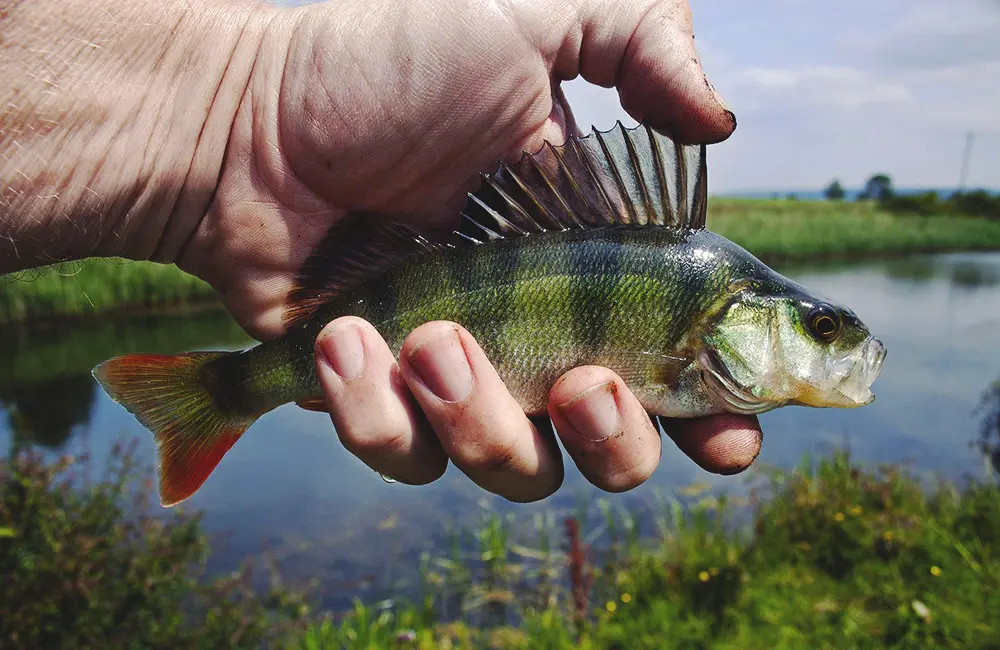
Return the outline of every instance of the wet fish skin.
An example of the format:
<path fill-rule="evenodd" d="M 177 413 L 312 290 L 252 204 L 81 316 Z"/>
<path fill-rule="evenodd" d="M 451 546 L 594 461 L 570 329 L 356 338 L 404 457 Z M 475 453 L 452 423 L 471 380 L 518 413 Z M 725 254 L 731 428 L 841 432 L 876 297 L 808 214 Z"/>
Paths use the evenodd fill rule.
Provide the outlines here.
<path fill-rule="evenodd" d="M 694 361 L 700 327 L 726 297 L 725 288 L 750 276 L 776 282 L 774 274 L 744 250 L 710 231 L 677 232 L 661 229 L 621 226 L 595 230 L 562 231 L 498 242 L 487 247 L 445 250 L 402 266 L 319 309 L 314 316 L 283 337 L 211 362 L 205 369 L 221 408 L 248 416 L 259 415 L 287 402 L 312 400 L 321 396 L 314 365 L 314 338 L 328 322 L 349 314 L 371 321 L 397 355 L 406 335 L 420 324 L 438 319 L 460 323 L 476 338 L 521 406 L 530 415 L 545 414 L 549 388 L 560 375 L 578 365 L 597 363 L 617 371 L 652 414 L 683 418 L 723 411 L 714 402 L 679 394 L 671 402 L 664 393 L 674 390 L 679 377 Z"/>

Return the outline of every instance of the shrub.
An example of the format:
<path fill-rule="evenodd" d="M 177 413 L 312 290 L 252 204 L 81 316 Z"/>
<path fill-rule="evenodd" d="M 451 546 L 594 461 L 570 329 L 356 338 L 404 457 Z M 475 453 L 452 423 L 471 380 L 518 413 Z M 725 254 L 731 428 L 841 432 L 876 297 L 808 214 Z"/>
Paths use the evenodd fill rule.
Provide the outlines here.
<path fill-rule="evenodd" d="M 116 446 L 101 480 L 88 480 L 89 461 L 67 457 L 51 464 L 35 453 L 17 452 L 0 462 L 0 574 L 4 585 L 0 593 L 0 645 L 4 648 L 255 648 L 278 643 L 309 613 L 300 595 L 275 583 L 266 595 L 251 588 L 249 566 L 233 575 L 205 580 L 200 569 L 209 551 L 198 518 L 171 511 L 168 516 L 151 516 L 150 486 L 141 482 L 130 451 Z"/>

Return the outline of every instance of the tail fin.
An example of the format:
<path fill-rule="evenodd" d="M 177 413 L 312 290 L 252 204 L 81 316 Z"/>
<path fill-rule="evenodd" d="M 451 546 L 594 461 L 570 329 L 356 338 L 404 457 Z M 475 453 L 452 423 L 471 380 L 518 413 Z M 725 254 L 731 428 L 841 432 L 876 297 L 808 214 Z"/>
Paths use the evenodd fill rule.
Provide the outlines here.
<path fill-rule="evenodd" d="M 167 508 L 182 502 L 199 489 L 224 456 L 256 418 L 230 415 L 219 410 L 204 380 L 203 368 L 209 362 L 229 353 L 223 352 L 195 352 L 177 355 L 153 355 L 139 354 L 122 356 L 111 359 L 94 368 L 93 374 L 110 396 L 128 410 L 146 427 L 153 432 L 158 449 L 159 492 L 161 504 Z"/>

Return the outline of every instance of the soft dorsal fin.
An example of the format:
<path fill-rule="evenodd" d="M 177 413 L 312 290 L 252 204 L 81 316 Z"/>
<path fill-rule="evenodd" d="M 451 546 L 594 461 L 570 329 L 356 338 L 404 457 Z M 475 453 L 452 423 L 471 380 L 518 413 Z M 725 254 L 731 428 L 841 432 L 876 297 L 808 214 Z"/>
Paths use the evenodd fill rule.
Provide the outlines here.
<path fill-rule="evenodd" d="M 525 153 L 517 163 L 500 166 L 494 173 L 482 175 L 482 186 L 469 196 L 459 231 L 432 235 L 372 214 L 352 214 L 334 224 L 300 270 L 284 318 L 287 327 L 301 322 L 328 300 L 411 258 L 445 247 L 473 245 L 513 236 L 528 236 L 546 231 L 630 225 L 645 225 L 681 229 L 702 229 L 705 224 L 707 200 L 707 175 L 704 145 L 680 145 L 643 124 L 627 130 L 619 121 L 610 131 L 569 138 L 565 145 L 554 146 L 547 142 L 534 154 Z"/>
<path fill-rule="evenodd" d="M 367 279 L 400 264 L 414 256 L 452 245 L 445 242 L 443 237 L 431 238 L 409 226 L 390 221 L 379 215 L 364 213 L 351 213 L 331 227 L 298 272 L 295 286 L 288 296 L 289 307 L 282 318 L 287 328 L 306 320 L 320 306 L 336 296 L 358 285 Z"/>

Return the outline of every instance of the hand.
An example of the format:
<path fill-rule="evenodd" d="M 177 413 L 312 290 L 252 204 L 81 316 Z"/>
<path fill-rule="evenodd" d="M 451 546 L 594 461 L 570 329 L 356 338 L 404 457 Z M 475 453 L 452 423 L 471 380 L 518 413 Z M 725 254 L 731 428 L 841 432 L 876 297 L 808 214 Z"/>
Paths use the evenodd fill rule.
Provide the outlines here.
<path fill-rule="evenodd" d="M 694 143 L 728 138 L 736 123 L 706 81 L 694 49 L 688 5 L 681 0 L 505 0 L 425 0 L 421 2 L 343 0 L 293 9 L 218 0 L 166 0 L 156 3 L 110 0 L 40 0 L 18 6 L 4 25 L 12 47 L 0 53 L 9 105 L 0 115 L 0 130 L 18 135 L 1 142 L 0 270 L 15 270 L 55 260 L 107 254 L 170 262 L 211 282 L 241 325 L 260 339 L 278 336 L 293 275 L 332 223 L 353 210 L 395 214 L 424 225 L 440 225 L 457 214 L 479 173 L 577 130 L 558 83 L 576 76 L 617 90 L 630 115 Z M 318 337 L 318 371 L 343 443 L 372 467 L 403 482 L 424 483 L 440 475 L 449 457 L 484 488 L 519 501 L 541 498 L 557 489 L 563 474 L 552 431 L 534 426 L 520 411 L 471 336 L 451 323 L 427 323 L 408 337 L 398 365 L 369 323 L 340 318 Z M 549 411 L 575 461 L 591 482 L 611 490 L 626 490 L 645 479 L 658 462 L 660 441 L 646 415 L 619 378 L 605 369 L 587 367 L 568 372 L 552 389 Z M 669 423 L 668 432 L 683 451 L 712 472 L 736 472 L 748 466 L 759 451 L 761 434 L 755 418 L 725 417 Z M 352 358 L 359 366 L 356 378 L 342 381 L 332 368 Z M 457 380 L 464 394 L 441 392 Z M 360 333 L 353 348 L 343 327 Z"/>
<path fill-rule="evenodd" d="M 589 82 L 618 87 L 625 109 L 634 117 L 671 130 L 688 142 L 726 139 L 736 125 L 707 82 L 694 49 L 688 5 L 684 2 L 529 1 L 496 3 L 440 1 L 414 3 L 341 2 L 316 5 L 288 15 L 265 44 L 234 127 L 216 199 L 179 263 L 222 288 L 228 307 L 252 332 L 264 337 L 277 334 L 293 274 L 331 223 L 353 210 L 388 213 L 435 225 L 459 211 L 466 191 L 477 187 L 476 173 L 539 148 L 545 139 L 561 144 L 576 128 L 558 82 L 582 74 Z M 551 428 L 534 424 L 524 415 L 471 335 L 453 323 L 430 323 L 416 329 L 405 342 L 399 364 L 373 326 L 357 318 L 341 318 L 318 337 L 318 372 L 336 429 L 346 447 L 375 470 L 406 483 L 421 484 L 437 479 L 450 459 L 483 488 L 516 501 L 539 500 L 555 491 L 563 479 L 562 463 Z M 549 412 L 564 444 L 586 478 L 605 490 L 625 491 L 646 480 L 660 460 L 660 437 L 646 413 L 618 376 L 605 368 L 585 367 L 566 373 L 551 390 Z M 759 452 L 761 433 L 755 418 L 728 416 L 669 423 L 669 433 L 683 451 L 711 472 L 736 472 L 748 466 Z"/>

